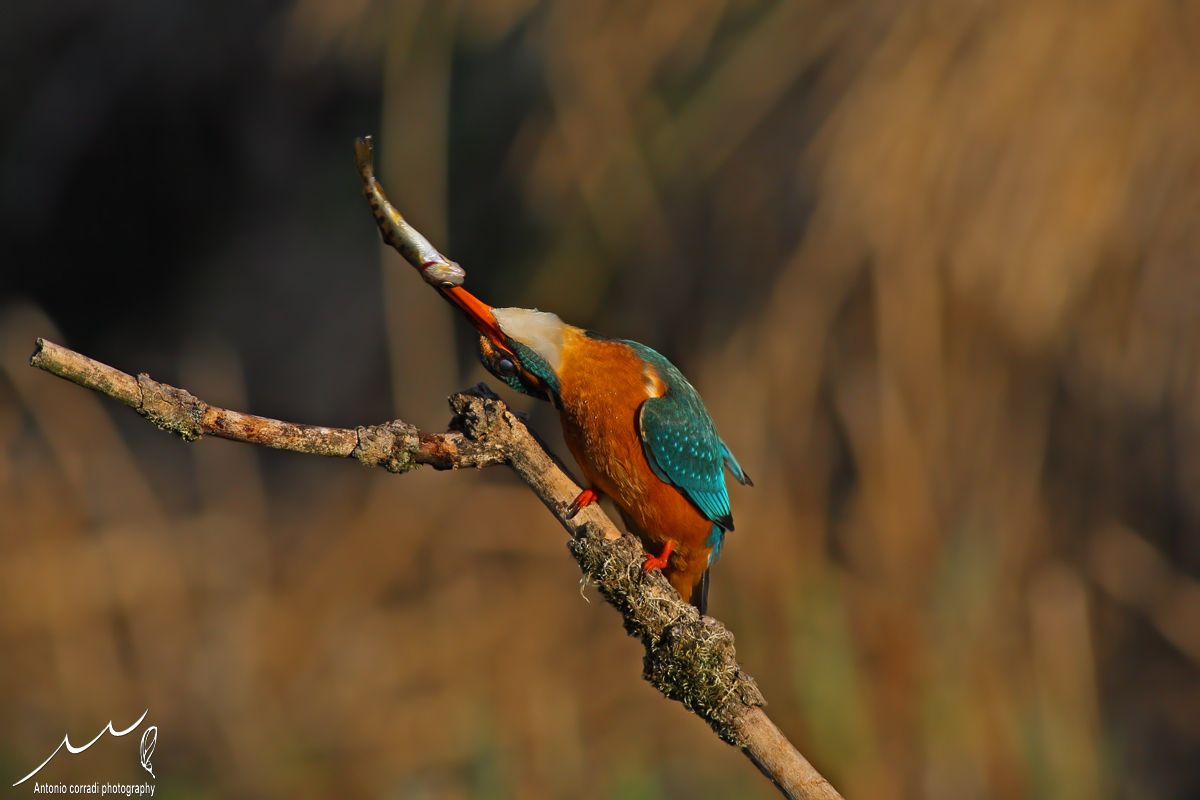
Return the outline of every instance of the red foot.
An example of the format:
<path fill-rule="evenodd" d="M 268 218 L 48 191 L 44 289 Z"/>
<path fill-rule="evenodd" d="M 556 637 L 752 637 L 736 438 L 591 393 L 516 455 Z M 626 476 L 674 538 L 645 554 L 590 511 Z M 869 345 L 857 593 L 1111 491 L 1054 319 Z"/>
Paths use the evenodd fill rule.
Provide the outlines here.
<path fill-rule="evenodd" d="M 675 543 L 671 540 L 667 540 L 660 556 L 656 557 L 648 555 L 643 565 L 643 570 L 647 572 L 655 568 L 662 569 L 667 566 L 669 557 L 675 547 Z"/>
<path fill-rule="evenodd" d="M 600 495 L 594 488 L 590 487 L 585 489 L 577 496 L 568 509 L 566 516 L 567 519 L 572 519 L 586 506 L 599 500 Z"/>

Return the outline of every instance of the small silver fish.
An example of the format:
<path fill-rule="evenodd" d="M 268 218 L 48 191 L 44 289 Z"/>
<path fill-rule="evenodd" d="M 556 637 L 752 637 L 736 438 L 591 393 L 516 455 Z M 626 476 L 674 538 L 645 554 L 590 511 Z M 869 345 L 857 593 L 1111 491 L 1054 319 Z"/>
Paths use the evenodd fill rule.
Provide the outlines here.
<path fill-rule="evenodd" d="M 367 197 L 384 242 L 394 248 L 412 265 L 419 271 L 426 282 L 435 287 L 448 288 L 462 285 L 466 274 L 459 264 L 448 259 L 438 252 L 429 241 L 411 226 L 388 201 L 374 174 L 372 140 L 369 136 L 355 140 L 355 154 L 356 164 L 364 183 L 363 194 Z"/>

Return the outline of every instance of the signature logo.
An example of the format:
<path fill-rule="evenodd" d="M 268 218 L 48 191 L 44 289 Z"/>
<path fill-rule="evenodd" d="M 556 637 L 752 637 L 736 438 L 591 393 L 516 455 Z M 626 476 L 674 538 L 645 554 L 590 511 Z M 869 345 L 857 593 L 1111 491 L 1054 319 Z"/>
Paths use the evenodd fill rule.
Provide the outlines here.
<path fill-rule="evenodd" d="M 69 734 L 65 735 L 62 741 L 52 754 L 40 765 L 29 774 L 12 786 L 16 787 L 35 775 L 50 762 L 64 746 L 72 753 L 79 753 L 86 750 L 107 732 L 116 737 L 124 736 L 137 728 L 148 714 L 148 709 L 134 723 L 124 730 L 117 731 L 113 728 L 112 721 L 94 738 L 88 743 L 78 747 L 73 746 L 69 740 Z M 154 749 L 157 737 L 157 726 L 152 726 L 147 729 L 142 738 L 140 750 L 141 764 L 153 777 L 150 762 L 150 757 Z"/>
<path fill-rule="evenodd" d="M 157 726 L 151 726 L 144 732 L 140 745 L 140 761 L 142 766 L 152 777 L 156 777 L 153 772 L 150 759 L 155 747 L 157 738 Z"/>

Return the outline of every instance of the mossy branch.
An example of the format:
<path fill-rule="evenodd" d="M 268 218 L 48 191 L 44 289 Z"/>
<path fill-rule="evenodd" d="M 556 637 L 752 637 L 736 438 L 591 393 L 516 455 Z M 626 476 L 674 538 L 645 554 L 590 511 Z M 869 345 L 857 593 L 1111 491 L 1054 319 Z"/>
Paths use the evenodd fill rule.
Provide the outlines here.
<path fill-rule="evenodd" d="M 31 365 L 125 403 L 159 427 L 191 442 L 207 435 L 303 453 L 352 458 L 399 474 L 424 465 L 442 470 L 506 464 L 520 476 L 572 537 L 567 545 L 583 571 L 624 618 L 626 630 L 645 645 L 644 676 L 664 694 L 705 719 L 722 739 L 741 749 L 789 799 L 832 800 L 840 796 L 782 734 L 761 709 L 765 702 L 754 681 L 737 665 L 732 633 L 682 600 L 658 570 L 643 572 L 644 552 L 638 539 L 621 533 L 597 504 L 587 506 L 571 519 L 566 513 L 580 489 L 524 422 L 483 383 L 449 398 L 453 416 L 447 433 L 427 434 L 402 421 L 345 429 L 296 424 L 218 408 L 178 388 L 154 381 L 144 374 L 136 377 L 40 338 Z"/>
<path fill-rule="evenodd" d="M 737 664 L 732 633 L 682 600 L 658 570 L 644 571 L 644 551 L 637 538 L 622 535 L 598 504 L 590 504 L 568 518 L 572 502 L 581 490 L 534 433 L 483 383 L 449 398 L 454 416 L 446 433 L 426 434 L 401 420 L 349 430 L 296 424 L 213 407 L 183 390 L 154 381 L 144 374 L 135 377 L 40 338 L 31 365 L 122 401 L 158 426 L 191 442 L 205 434 L 281 449 L 321 455 L 347 457 L 400 474 L 425 464 L 441 470 L 506 464 L 520 476 L 572 537 L 568 547 L 586 576 L 624 617 L 626 630 L 645 645 L 644 677 L 663 693 L 706 720 L 721 739 L 741 749 L 786 796 L 795 800 L 837 800 L 840 796 L 763 713 L 764 698 L 754 682 Z M 375 177 L 370 137 L 355 142 L 355 159 L 365 194 L 384 241 L 399 251 L 435 289 L 462 285 L 466 275 L 461 267 L 443 256 L 392 207 Z"/>

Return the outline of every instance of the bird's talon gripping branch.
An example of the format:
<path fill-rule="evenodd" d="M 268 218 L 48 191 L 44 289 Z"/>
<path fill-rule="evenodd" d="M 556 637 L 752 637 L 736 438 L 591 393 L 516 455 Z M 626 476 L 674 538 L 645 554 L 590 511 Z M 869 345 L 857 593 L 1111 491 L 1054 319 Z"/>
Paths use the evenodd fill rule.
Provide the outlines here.
<path fill-rule="evenodd" d="M 673 551 L 675 544 L 672 540 L 667 540 L 660 555 L 656 557 L 648 554 L 643 565 L 643 571 L 648 572 L 656 568 L 660 569 L 665 569 L 668 564 L 669 556 Z"/>
<path fill-rule="evenodd" d="M 572 519 L 586 506 L 593 503 L 598 502 L 600 495 L 593 487 L 588 487 L 581 492 L 570 505 L 566 514 L 566 519 Z"/>

